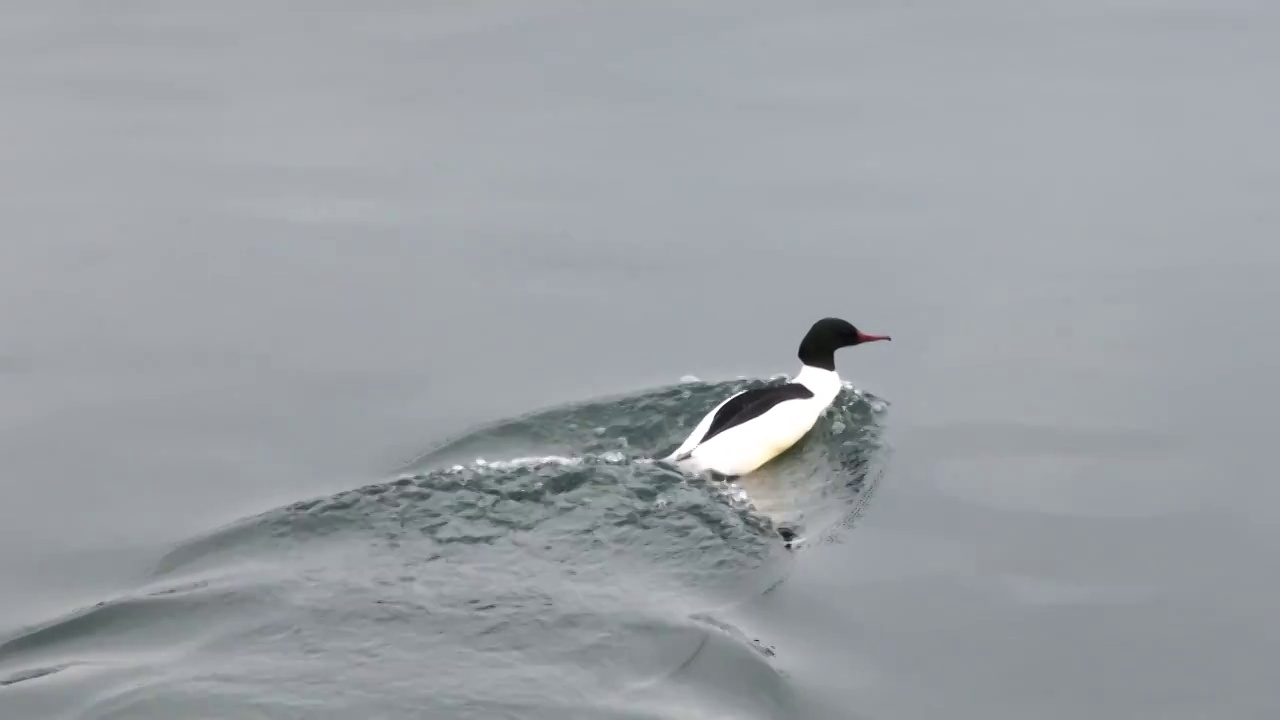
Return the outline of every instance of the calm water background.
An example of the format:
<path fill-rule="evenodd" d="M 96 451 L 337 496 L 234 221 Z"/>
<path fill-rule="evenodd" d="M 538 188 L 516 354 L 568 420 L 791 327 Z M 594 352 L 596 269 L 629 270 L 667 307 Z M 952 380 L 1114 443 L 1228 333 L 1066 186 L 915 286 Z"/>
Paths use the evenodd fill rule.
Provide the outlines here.
<path fill-rule="evenodd" d="M 173 544 L 250 514 L 379 479 L 443 438 L 533 409 L 669 383 L 688 373 L 711 379 L 794 371 L 797 338 L 812 319 L 834 313 L 896 341 L 841 354 L 842 374 L 891 403 L 889 472 L 861 522 L 837 543 L 803 552 L 785 583 L 747 608 L 796 685 L 831 716 L 877 718 L 1273 717 L 1277 711 L 1279 494 L 1272 465 L 1279 344 L 1267 311 L 1279 302 L 1280 5 L 1241 1 L 622 3 L 250 3 L 11 3 L 0 18 L 0 491 L 0 636 L 133 588 Z"/>

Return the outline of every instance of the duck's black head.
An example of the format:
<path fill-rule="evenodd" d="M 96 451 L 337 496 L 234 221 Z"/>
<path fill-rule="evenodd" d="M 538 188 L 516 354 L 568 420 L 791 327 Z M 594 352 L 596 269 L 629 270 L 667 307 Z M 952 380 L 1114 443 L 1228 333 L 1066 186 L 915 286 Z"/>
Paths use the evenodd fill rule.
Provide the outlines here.
<path fill-rule="evenodd" d="M 870 335 L 860 331 L 850 323 L 838 318 L 825 318 L 814 323 L 800 344 L 798 355 L 804 365 L 827 370 L 835 370 L 834 355 L 835 351 L 841 348 L 881 340 L 891 340 L 889 336 Z"/>

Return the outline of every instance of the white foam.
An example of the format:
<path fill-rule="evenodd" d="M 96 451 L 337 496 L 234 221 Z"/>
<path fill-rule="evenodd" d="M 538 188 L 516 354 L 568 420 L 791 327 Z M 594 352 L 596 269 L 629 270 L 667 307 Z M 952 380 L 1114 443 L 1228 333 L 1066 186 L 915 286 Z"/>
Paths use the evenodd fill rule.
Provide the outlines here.
<path fill-rule="evenodd" d="M 551 465 L 560 466 L 577 466 L 592 459 L 613 464 L 622 464 L 630 462 L 637 464 L 651 464 L 654 460 L 646 458 L 629 459 L 622 451 L 613 450 L 596 455 L 570 456 L 549 455 L 539 456 L 524 456 L 501 460 L 488 460 L 478 456 L 469 467 L 475 469 L 484 469 L 503 470 L 519 468 Z M 466 465 L 454 464 L 447 471 L 456 473 L 469 469 Z"/>
<path fill-rule="evenodd" d="M 487 462 L 478 458 L 476 462 L 477 466 L 499 469 L 508 469 L 541 465 L 551 465 L 568 466 L 577 465 L 583 463 L 583 457 L 550 456 L 532 456 L 520 457 L 504 460 Z"/>

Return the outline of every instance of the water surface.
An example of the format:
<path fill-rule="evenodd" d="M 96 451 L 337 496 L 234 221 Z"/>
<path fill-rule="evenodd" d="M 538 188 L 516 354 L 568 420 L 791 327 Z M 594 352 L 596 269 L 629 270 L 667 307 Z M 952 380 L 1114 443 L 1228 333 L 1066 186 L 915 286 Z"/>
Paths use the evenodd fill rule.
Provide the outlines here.
<path fill-rule="evenodd" d="M 1278 350 L 1264 313 L 1276 298 L 1280 102 L 1273 91 L 1280 12 L 1262 1 L 881 3 L 514 4 L 500 0 L 463 6 L 128 3 L 108 10 L 67 3 L 17 3 L 0 23 L 0 133 L 0 440 L 0 715 L 26 717 L 422 716 L 967 718 L 1266 717 L 1274 712 L 1277 503 L 1270 449 Z M 706 390 L 795 370 L 794 346 L 811 320 L 832 313 L 895 342 L 841 353 L 843 376 L 887 405 L 842 432 L 875 432 L 876 489 L 854 523 L 838 519 L 862 499 L 864 468 L 819 436 L 776 481 L 745 489 L 755 508 L 634 460 L 679 437 L 695 408 L 625 401 L 663 396 L 692 373 Z M 497 501 L 459 528 L 446 484 L 453 465 L 499 497 L 541 472 L 576 480 L 507 510 Z M 820 540 L 788 553 L 769 529 L 768 501 L 810 518 Z M 613 410 L 581 435 L 515 420 L 532 411 L 580 412 L 580 402 Z M 587 459 L 584 466 L 487 467 L 495 461 L 548 456 Z M 849 492 L 809 496 L 782 483 L 810 478 Z M 591 513 L 552 502 L 564 495 L 601 499 Z M 634 502 L 652 523 L 608 525 Z M 537 548 L 516 546 L 520 531 L 547 536 Z"/>

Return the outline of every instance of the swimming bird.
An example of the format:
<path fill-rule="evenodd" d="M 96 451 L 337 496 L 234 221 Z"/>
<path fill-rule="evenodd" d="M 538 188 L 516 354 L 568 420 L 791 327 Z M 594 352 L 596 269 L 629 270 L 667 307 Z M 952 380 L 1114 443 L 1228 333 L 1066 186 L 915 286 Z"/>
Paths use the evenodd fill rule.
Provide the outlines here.
<path fill-rule="evenodd" d="M 730 396 L 706 414 L 680 446 L 664 459 L 694 472 L 710 470 L 725 476 L 739 476 L 753 471 L 787 450 L 808 433 L 824 410 L 832 403 L 843 385 L 835 369 L 835 353 L 837 349 L 892 338 L 864 333 L 845 320 L 829 317 L 816 321 L 801 341 L 798 352 L 802 367 L 795 377 L 784 384 L 751 389 Z"/>

